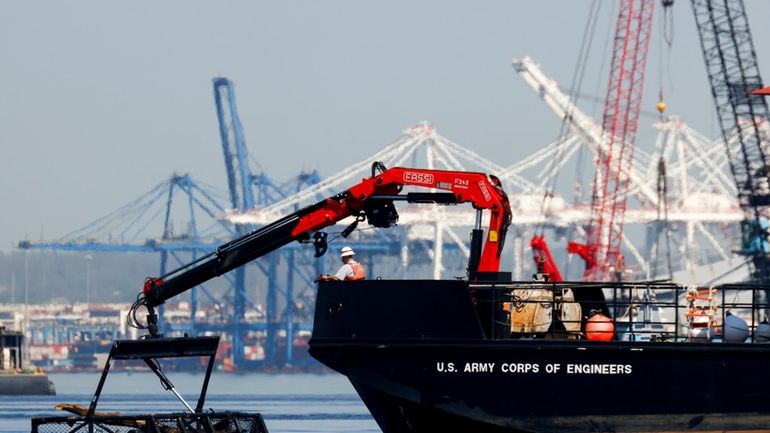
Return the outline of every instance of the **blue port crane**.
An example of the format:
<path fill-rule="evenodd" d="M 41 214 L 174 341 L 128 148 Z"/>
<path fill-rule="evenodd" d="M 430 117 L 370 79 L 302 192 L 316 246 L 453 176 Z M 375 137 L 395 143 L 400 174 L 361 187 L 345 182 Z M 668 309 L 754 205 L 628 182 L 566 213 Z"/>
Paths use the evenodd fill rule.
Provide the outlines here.
<path fill-rule="evenodd" d="M 160 254 L 160 275 L 175 267 L 213 250 L 225 239 L 230 238 L 251 228 L 244 225 L 233 225 L 220 218 L 228 209 L 243 210 L 266 206 L 284 198 L 306 186 L 321 181 L 317 171 L 301 173 L 283 183 L 275 182 L 263 173 L 255 174 L 251 171 L 242 126 L 238 117 L 232 82 L 225 78 L 214 78 L 214 88 L 228 184 L 227 192 L 195 180 L 191 176 L 175 174 L 125 205 L 54 241 L 39 242 L 21 241 L 18 246 L 23 249 L 86 252 L 147 252 Z M 317 266 L 301 257 L 295 258 L 291 248 L 284 252 L 291 276 L 283 288 L 278 281 L 279 256 L 269 257 L 266 263 L 256 263 L 256 268 L 269 278 L 266 307 L 268 323 L 246 323 L 244 317 L 246 308 L 258 309 L 256 303 L 246 296 L 244 269 L 225 275 L 230 287 L 217 297 L 205 285 L 190 291 L 191 316 L 189 323 L 163 323 L 163 331 L 176 333 L 229 332 L 233 338 L 232 361 L 244 364 L 242 335 L 258 329 L 268 335 L 264 365 L 276 365 L 277 346 L 276 337 L 282 328 L 293 328 L 289 314 L 284 315 L 283 323 L 279 323 L 277 309 L 281 295 L 292 298 L 294 273 L 312 283 L 312 272 L 299 272 L 293 268 Z M 224 311 L 229 307 L 234 310 L 229 324 L 196 321 L 199 304 L 199 288 L 209 303 Z M 310 329 L 310 323 L 301 323 L 298 329 Z M 290 360 L 293 354 L 287 353 L 283 358 Z M 289 309 L 293 307 L 293 302 L 286 302 Z"/>
<path fill-rule="evenodd" d="M 238 114 L 234 85 L 232 81 L 224 77 L 215 77 L 213 81 L 214 96 L 227 179 L 231 209 L 242 211 L 263 207 L 274 203 L 307 186 L 317 183 L 321 180 L 317 171 L 302 172 L 283 183 L 277 183 L 264 173 L 254 173 L 250 167 L 250 160 L 243 127 Z"/>
<path fill-rule="evenodd" d="M 290 194 L 320 181 L 320 177 L 316 171 L 301 173 L 283 184 L 277 184 L 264 173 L 254 174 L 250 167 L 248 149 L 246 145 L 243 127 L 238 114 L 234 85 L 232 81 L 224 77 L 215 77 L 212 82 L 220 136 L 226 172 L 231 209 L 239 211 L 245 211 L 269 205 L 285 198 Z M 294 326 L 292 319 L 294 276 L 297 272 L 297 262 L 293 249 L 271 254 L 267 257 L 267 266 L 257 263 L 258 267 L 266 276 L 268 281 L 266 305 L 266 359 L 274 360 L 276 357 L 278 333 L 282 327 L 285 331 L 287 348 L 291 348 L 291 338 Z M 233 361 L 237 364 L 245 364 L 243 336 L 253 328 L 241 325 L 247 301 L 244 266 L 231 271 L 234 275 L 234 313 L 230 329 L 233 345 Z M 281 290 L 278 284 L 279 277 L 277 273 L 280 255 L 285 255 L 288 270 L 285 287 L 283 291 L 286 299 L 283 323 L 279 323 L 278 314 L 278 300 Z M 247 224 L 235 224 L 235 233 L 242 235 L 256 227 Z M 290 362 L 294 353 L 287 349 L 286 357 Z M 311 324 L 305 324 L 304 328 L 309 328 Z"/>
<path fill-rule="evenodd" d="M 252 175 L 248 163 L 248 157 L 243 130 L 237 111 L 234 89 L 231 81 L 226 78 L 218 77 L 213 80 L 215 101 L 229 192 L 231 209 L 242 210 L 254 208 L 254 201 L 252 193 Z M 231 334 L 233 343 L 234 362 L 240 362 L 239 355 L 244 353 L 243 334 L 240 324 L 245 312 L 246 291 L 245 284 L 245 268 L 234 269 L 234 287 L 235 297 L 233 305 L 235 311 L 232 318 Z M 238 235 L 246 233 L 249 228 L 243 225 L 236 225 L 235 230 Z"/>
<path fill-rule="evenodd" d="M 18 247 L 27 249 L 87 252 L 97 251 L 158 253 L 160 257 L 160 275 L 172 272 L 172 268 L 209 253 L 225 240 L 254 227 L 247 225 L 234 225 L 220 217 L 229 210 L 241 211 L 268 206 L 320 181 L 317 171 L 303 172 L 283 182 L 275 182 L 266 174 L 252 172 L 242 125 L 238 117 L 233 84 L 227 78 L 215 78 L 213 82 L 217 115 L 228 184 L 226 191 L 195 180 L 189 175 L 173 175 L 129 203 L 54 241 L 48 242 L 21 241 Z M 266 277 L 265 321 L 246 318 L 247 307 L 252 311 L 261 309 L 247 294 L 245 277 L 234 272 L 223 275 L 229 284 L 223 293 L 201 285 L 190 291 L 191 317 L 188 323 L 166 321 L 161 325 L 164 332 L 198 334 L 203 332 L 229 333 L 232 337 L 231 359 L 236 366 L 246 368 L 263 366 L 279 367 L 287 363 L 297 365 L 303 361 L 296 356 L 293 338 L 297 332 L 311 330 L 312 322 L 296 310 L 297 301 L 309 307 L 314 297 L 314 277 L 324 272 L 324 263 L 296 249 L 301 245 L 292 245 L 253 263 L 258 272 Z M 380 236 L 377 240 L 358 245 L 357 250 L 364 254 L 398 255 L 400 239 Z M 264 339 L 265 358 L 257 361 L 246 360 L 244 345 L 256 336 Z M 198 320 L 199 296 L 202 292 L 200 299 L 224 313 L 225 321 L 219 316 L 214 320 Z"/>
<path fill-rule="evenodd" d="M 226 209 L 221 205 L 223 193 L 212 186 L 195 180 L 187 174 L 174 174 L 169 178 L 157 184 L 147 192 L 115 210 L 53 241 L 41 242 L 21 241 L 18 245 L 19 249 L 82 252 L 141 252 L 158 253 L 160 257 L 160 273 L 166 273 L 172 259 L 178 264 L 188 261 L 187 254 L 195 255 L 215 248 L 219 239 L 236 233 L 230 225 L 217 218 Z M 197 307 L 197 291 L 191 291 L 192 309 Z M 217 300 L 206 287 L 201 288 L 211 300 Z M 182 232 L 174 227 L 181 221 L 185 227 Z M 181 219 L 173 215 L 185 214 Z M 159 237 L 153 234 L 159 232 L 163 234 Z"/>
<path fill-rule="evenodd" d="M 249 167 L 247 150 L 242 125 L 238 116 L 233 83 L 229 79 L 222 77 L 213 78 L 214 94 L 220 134 L 230 197 L 230 203 L 233 209 L 243 210 L 255 208 L 255 204 L 251 186 L 254 178 Z"/>

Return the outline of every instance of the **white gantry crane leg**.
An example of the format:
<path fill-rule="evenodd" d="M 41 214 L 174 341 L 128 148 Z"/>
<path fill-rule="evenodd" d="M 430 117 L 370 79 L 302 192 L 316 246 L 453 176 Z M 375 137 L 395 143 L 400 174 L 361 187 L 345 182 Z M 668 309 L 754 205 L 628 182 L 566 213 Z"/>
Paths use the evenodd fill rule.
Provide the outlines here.
<path fill-rule="evenodd" d="M 723 260 L 727 260 L 730 258 L 727 253 L 708 230 L 704 227 L 703 223 L 699 222 L 695 224 L 698 230 L 710 244 L 714 251 L 718 253 Z"/>
<path fill-rule="evenodd" d="M 524 255 L 523 242 L 522 236 L 519 230 L 516 230 L 513 245 L 513 256 L 514 260 L 513 271 L 513 279 L 518 281 L 522 280 L 523 269 L 522 268 L 525 259 Z"/>
<path fill-rule="evenodd" d="M 686 247 L 687 251 L 698 251 L 694 248 L 695 246 L 695 235 L 694 237 L 695 231 L 694 222 L 687 222 L 686 227 Z M 695 268 L 695 260 L 692 256 L 692 254 L 687 254 L 687 265 L 692 272 Z"/>
<path fill-rule="evenodd" d="M 638 250 L 628 238 L 622 233 L 621 237 L 623 244 L 637 261 L 641 269 L 640 269 L 643 275 L 649 275 L 650 271 L 650 266 L 648 262 L 641 255 Z"/>
<path fill-rule="evenodd" d="M 443 265 L 442 261 L 443 257 L 443 230 L 444 225 L 440 217 L 436 219 L 435 226 L 434 252 L 433 265 L 433 279 L 441 279 L 443 269 Z"/>
<path fill-rule="evenodd" d="M 412 229 L 408 226 L 405 226 L 402 231 L 402 241 L 400 253 L 401 267 L 402 278 L 404 279 L 408 278 L 407 272 L 409 268 L 409 231 Z"/>
<path fill-rule="evenodd" d="M 443 142 L 442 137 L 438 136 L 432 141 L 435 143 L 436 151 L 436 156 L 445 164 L 448 169 L 452 170 L 456 170 L 460 171 L 465 169 L 461 164 L 448 148 L 446 144 Z"/>
<path fill-rule="evenodd" d="M 604 152 L 610 152 L 607 141 L 603 139 L 602 128 L 581 110 L 560 90 L 556 81 L 546 76 L 535 62 L 529 57 L 513 58 L 512 64 L 514 69 L 530 87 L 532 87 L 559 118 L 564 119 L 571 131 L 582 138 L 584 143 L 595 156 L 597 147 L 601 146 Z M 641 172 L 633 164 L 628 175 L 630 183 L 638 188 L 638 199 L 644 204 L 653 204 L 657 202 L 657 193 L 649 184 Z"/>
<path fill-rule="evenodd" d="M 678 171 L 680 200 L 687 203 L 689 195 L 690 187 L 688 179 L 688 156 L 685 147 L 685 143 L 681 140 L 675 140 L 678 162 L 677 167 Z"/>
<path fill-rule="evenodd" d="M 457 246 L 465 257 L 468 258 L 470 254 L 470 251 L 465 241 L 463 241 L 459 235 L 455 232 L 453 228 L 449 227 L 446 227 L 445 232 L 449 237 Z"/>
<path fill-rule="evenodd" d="M 434 235 L 433 279 L 441 279 L 441 275 L 443 270 L 443 219 L 440 210 L 438 206 L 433 206 L 432 212 L 434 216 L 433 222 L 435 237 Z M 427 168 L 431 170 L 435 169 L 435 156 L 434 154 L 435 140 L 431 139 L 427 142 L 426 150 Z"/>

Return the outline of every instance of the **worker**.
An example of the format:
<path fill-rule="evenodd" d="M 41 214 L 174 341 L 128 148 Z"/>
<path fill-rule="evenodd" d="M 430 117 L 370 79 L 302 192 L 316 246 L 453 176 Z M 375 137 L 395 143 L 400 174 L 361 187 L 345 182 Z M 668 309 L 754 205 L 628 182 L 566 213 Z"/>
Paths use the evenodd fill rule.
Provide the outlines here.
<path fill-rule="evenodd" d="M 351 247 L 347 246 L 341 249 L 340 256 L 343 264 L 337 272 L 333 275 L 324 274 L 318 277 L 317 281 L 334 281 L 341 280 L 346 281 L 357 280 L 361 280 L 365 279 L 365 272 L 363 266 L 359 263 L 355 261 L 353 257 L 355 253 Z"/>

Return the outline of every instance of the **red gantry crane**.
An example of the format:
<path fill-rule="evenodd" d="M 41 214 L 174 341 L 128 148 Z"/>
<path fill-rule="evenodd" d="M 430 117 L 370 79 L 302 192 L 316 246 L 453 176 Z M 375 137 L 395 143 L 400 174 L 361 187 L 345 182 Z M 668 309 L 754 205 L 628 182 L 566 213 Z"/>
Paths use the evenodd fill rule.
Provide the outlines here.
<path fill-rule="evenodd" d="M 613 53 L 602 124 L 604 143 L 597 147 L 595 176 L 592 191 L 591 219 L 587 227 L 585 244 L 570 242 L 567 250 L 582 257 L 587 263 L 583 279 L 589 281 L 602 281 L 619 277 L 624 268 L 621 246 L 624 220 L 630 184 L 628 174 L 631 168 L 635 146 L 654 6 L 654 0 L 621 0 L 619 4 L 619 12 L 616 25 Z"/>
<path fill-rule="evenodd" d="M 595 161 L 596 170 L 592 190 L 591 218 L 586 228 L 586 243 L 569 242 L 567 252 L 578 255 L 587 262 L 583 280 L 598 281 L 619 277 L 624 267 L 620 246 L 629 188 L 629 174 L 632 164 L 643 88 L 654 6 L 654 0 L 620 0 L 612 59 L 602 122 L 603 142 L 598 144 Z M 539 271 L 547 275 L 551 281 L 562 281 L 561 276 L 542 234 L 536 234 L 531 241 Z"/>

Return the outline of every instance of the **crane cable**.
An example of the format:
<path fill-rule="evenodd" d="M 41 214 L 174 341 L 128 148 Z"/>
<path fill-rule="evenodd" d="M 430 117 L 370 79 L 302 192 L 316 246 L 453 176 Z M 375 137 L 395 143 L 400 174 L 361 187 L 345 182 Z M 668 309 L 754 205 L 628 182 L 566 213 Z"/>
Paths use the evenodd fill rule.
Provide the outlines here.
<path fill-rule="evenodd" d="M 606 34 L 604 38 L 604 43 L 600 57 L 601 61 L 601 65 L 599 71 L 596 75 L 597 79 L 594 91 L 594 95 L 598 95 L 602 93 L 602 86 L 607 84 L 605 77 L 607 73 L 610 43 L 613 39 L 613 26 L 608 25 Z M 583 170 L 585 168 L 584 157 L 585 150 L 582 145 L 578 152 L 578 157 L 576 173 L 575 204 L 578 204 L 583 196 L 583 184 L 581 179 L 584 179 Z M 604 99 L 599 97 L 595 97 L 596 103 L 592 105 L 590 117 L 595 119 L 597 107 L 603 106 Z M 618 5 L 613 1 L 609 16 L 615 16 Z M 592 158 L 587 158 L 589 164 Z M 590 211 L 593 212 L 592 206 Z M 591 219 L 594 217 L 591 214 Z"/>
<path fill-rule="evenodd" d="M 602 84 L 606 85 L 607 81 L 603 78 L 607 72 L 609 55 L 610 42 L 613 40 L 613 26 L 608 25 L 606 34 L 604 38 L 604 43 L 600 57 L 601 61 L 601 65 L 598 74 L 596 74 L 597 79 L 594 91 L 594 95 L 599 95 L 602 91 Z M 584 179 L 583 172 L 585 167 L 584 156 L 585 150 L 582 145 L 578 152 L 578 157 L 576 171 L 575 194 L 575 205 L 579 204 L 583 196 L 584 186 L 581 179 Z M 591 118 L 595 118 L 597 107 L 603 105 L 605 99 L 596 97 L 596 102 L 601 102 L 593 105 L 591 111 Z M 613 1 L 609 16 L 611 17 L 616 15 L 617 4 Z M 589 220 L 593 220 L 593 206 L 591 206 Z M 592 162 L 591 158 L 586 158 L 588 163 Z M 602 151 L 600 146 L 597 151 Z"/>
<path fill-rule="evenodd" d="M 667 183 L 666 163 L 664 158 L 665 152 L 665 147 L 660 149 L 660 157 L 658 162 L 657 199 L 657 221 L 652 268 L 652 278 L 656 277 L 659 254 L 659 240 L 661 229 L 665 235 L 667 260 L 667 267 L 669 278 L 673 278 L 673 270 L 671 252 L 671 243 L 670 228 L 668 216 Z M 667 51 L 666 62 L 666 67 L 670 84 L 670 71 L 671 57 L 674 34 L 674 24 L 671 9 L 675 0 L 662 0 L 663 12 L 663 18 L 661 22 L 661 33 L 659 49 L 659 102 L 655 105 L 659 113 L 661 122 L 665 120 L 664 114 L 666 107 L 663 90 L 664 86 L 663 60 L 664 56 L 663 52 Z M 661 213 L 663 213 L 663 218 L 661 221 Z"/>
<path fill-rule="evenodd" d="M 601 2 L 593 0 L 589 9 L 588 17 L 584 31 L 576 65 L 573 73 L 569 97 L 573 104 L 577 103 L 585 73 L 597 23 L 598 13 L 601 7 Z M 549 181 L 544 193 L 539 214 L 543 217 L 539 226 L 536 227 L 535 234 L 543 234 L 545 227 L 545 216 L 549 205 L 550 199 L 554 197 L 558 171 L 551 174 Z M 562 120 L 557 140 L 556 155 L 550 166 L 555 167 L 561 164 L 565 156 L 564 144 L 566 140 L 567 124 L 568 120 L 572 117 L 572 111 L 568 110 Z"/>
<path fill-rule="evenodd" d="M 666 107 L 666 103 L 664 97 L 664 76 L 663 65 L 666 64 L 666 71 L 669 87 L 673 81 L 671 78 L 671 57 L 674 38 L 674 25 L 673 14 L 671 9 L 675 0 L 661 0 L 663 8 L 663 18 L 661 21 L 660 30 L 659 61 L 659 101 L 656 105 L 656 108 L 661 115 L 661 120 Z M 666 51 L 666 60 L 664 63 L 664 51 Z"/>
<path fill-rule="evenodd" d="M 661 229 L 664 233 L 666 242 L 667 268 L 670 280 L 673 278 L 673 271 L 671 251 L 670 226 L 668 217 L 667 184 L 666 163 L 661 150 L 661 155 L 658 162 L 658 168 L 657 195 L 658 195 L 656 229 L 653 257 L 653 263 L 651 264 L 652 274 L 651 278 L 654 279 L 657 275 L 657 270 L 659 254 L 659 240 Z M 663 218 L 661 221 L 661 213 L 663 213 Z"/>

